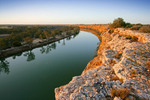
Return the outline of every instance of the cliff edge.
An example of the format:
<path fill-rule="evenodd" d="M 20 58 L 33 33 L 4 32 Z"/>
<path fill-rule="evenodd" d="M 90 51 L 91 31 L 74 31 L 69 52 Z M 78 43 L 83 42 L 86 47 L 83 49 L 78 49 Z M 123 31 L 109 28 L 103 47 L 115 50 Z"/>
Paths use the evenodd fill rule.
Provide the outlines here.
<path fill-rule="evenodd" d="M 139 99 L 146 100 L 150 100 L 150 35 L 147 33 L 140 33 L 129 30 L 126 30 L 122 28 L 116 28 L 113 33 L 106 31 L 101 34 L 101 43 L 97 52 L 97 56 L 92 60 L 90 61 L 80 76 L 76 76 L 72 78 L 72 79 L 68 84 L 55 89 L 55 96 L 56 100 L 135 100 Z"/>

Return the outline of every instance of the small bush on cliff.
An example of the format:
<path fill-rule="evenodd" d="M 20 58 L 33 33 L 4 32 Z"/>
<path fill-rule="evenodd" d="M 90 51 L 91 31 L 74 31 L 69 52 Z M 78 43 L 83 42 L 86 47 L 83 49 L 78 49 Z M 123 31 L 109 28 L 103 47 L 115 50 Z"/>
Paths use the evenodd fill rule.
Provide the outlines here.
<path fill-rule="evenodd" d="M 126 26 L 126 24 L 122 18 L 118 18 L 114 20 L 112 24 L 110 24 L 110 28 L 118 28 L 121 27 L 119 28 L 124 27 Z"/>
<path fill-rule="evenodd" d="M 119 98 L 124 99 L 128 97 L 130 92 L 130 90 L 126 88 L 122 88 L 124 89 L 112 89 L 111 94 L 112 97 L 116 97 L 114 96 L 119 97 L 121 97 Z"/>
<path fill-rule="evenodd" d="M 126 23 L 126 27 L 125 25 L 126 28 L 131 28 L 133 25 L 130 23 Z"/>
<path fill-rule="evenodd" d="M 134 30 L 139 30 L 142 26 L 142 24 L 136 24 L 134 25 L 129 29 Z"/>
<path fill-rule="evenodd" d="M 150 33 L 150 26 L 142 26 L 139 30 L 140 32 L 149 33 Z"/>
<path fill-rule="evenodd" d="M 134 36 L 133 36 L 131 40 L 133 42 L 134 42 L 138 41 L 138 38 Z"/>
<path fill-rule="evenodd" d="M 146 64 L 149 69 L 150 69 L 150 61 L 147 61 Z"/>
<path fill-rule="evenodd" d="M 126 39 L 132 39 L 132 38 L 129 34 L 128 36 L 127 34 Z"/>
<path fill-rule="evenodd" d="M 133 37 L 129 35 L 128 36 L 127 34 L 126 39 L 130 39 L 133 43 L 134 42 L 138 41 L 138 38 L 134 36 Z"/>

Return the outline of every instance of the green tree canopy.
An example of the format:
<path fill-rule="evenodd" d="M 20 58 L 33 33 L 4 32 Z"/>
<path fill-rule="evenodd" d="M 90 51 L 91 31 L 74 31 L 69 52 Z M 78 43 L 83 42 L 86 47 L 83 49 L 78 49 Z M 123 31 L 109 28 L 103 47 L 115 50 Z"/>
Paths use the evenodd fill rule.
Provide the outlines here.
<path fill-rule="evenodd" d="M 117 20 L 116 18 L 110 26 L 110 28 L 114 28 L 125 27 L 126 25 L 125 21 L 121 18 L 117 18 Z"/>

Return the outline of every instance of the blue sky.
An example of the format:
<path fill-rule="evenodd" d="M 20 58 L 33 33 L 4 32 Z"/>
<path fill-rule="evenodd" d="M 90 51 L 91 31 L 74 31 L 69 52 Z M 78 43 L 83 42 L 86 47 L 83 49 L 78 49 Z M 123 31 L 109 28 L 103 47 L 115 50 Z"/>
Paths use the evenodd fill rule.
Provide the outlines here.
<path fill-rule="evenodd" d="M 122 17 L 126 22 L 135 23 L 150 24 L 150 0 L 0 0 L 0 24 L 105 24 L 113 22 L 114 18 Z"/>

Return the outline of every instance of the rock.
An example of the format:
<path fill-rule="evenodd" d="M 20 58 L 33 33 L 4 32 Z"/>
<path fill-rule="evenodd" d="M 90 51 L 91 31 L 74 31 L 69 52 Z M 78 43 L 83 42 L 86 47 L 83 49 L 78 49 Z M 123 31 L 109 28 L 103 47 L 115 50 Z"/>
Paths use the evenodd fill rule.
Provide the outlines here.
<path fill-rule="evenodd" d="M 116 97 L 112 100 L 123 100 L 119 97 Z"/>
<path fill-rule="evenodd" d="M 91 61 L 90 61 L 85 69 L 80 76 L 76 76 L 72 78 L 72 79 L 68 84 L 55 89 L 55 96 L 56 100 L 107 100 L 109 96 L 112 100 L 111 93 L 113 89 L 113 88 L 117 90 L 120 89 L 124 89 L 128 90 L 131 95 L 127 95 L 129 99 L 135 100 L 136 98 L 135 97 L 139 98 L 144 100 L 145 99 L 149 100 L 150 96 L 150 91 L 149 87 L 150 87 L 149 81 L 150 83 L 150 78 L 147 67 L 147 61 L 149 61 L 150 57 L 150 37 L 140 33 L 122 29 L 123 28 L 117 28 L 119 29 L 115 29 L 114 33 L 111 34 L 107 32 L 107 31 L 101 34 L 102 39 L 101 43 L 97 52 L 97 56 Z M 140 42 L 130 42 L 132 41 L 126 39 L 123 35 L 139 36 L 138 37 L 138 41 Z M 119 97 L 115 97 L 114 100 L 123 100 Z"/>

